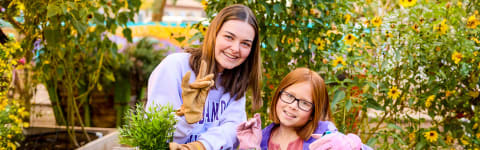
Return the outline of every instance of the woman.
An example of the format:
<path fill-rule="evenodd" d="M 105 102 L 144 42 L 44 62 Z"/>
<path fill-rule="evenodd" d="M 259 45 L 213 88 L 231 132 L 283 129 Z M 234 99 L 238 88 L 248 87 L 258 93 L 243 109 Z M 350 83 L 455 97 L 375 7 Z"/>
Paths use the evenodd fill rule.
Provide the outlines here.
<path fill-rule="evenodd" d="M 260 95 L 261 67 L 261 58 L 260 54 L 258 25 L 254 14 L 249 8 L 243 5 L 235 4 L 222 9 L 213 20 L 208 28 L 201 49 L 187 49 L 187 53 L 178 53 L 167 56 L 155 69 L 149 79 L 148 88 L 148 99 L 147 106 L 172 104 L 174 109 L 178 109 L 178 118 L 173 142 L 169 144 L 171 149 L 232 149 L 237 145 L 236 134 L 236 128 L 239 123 L 246 121 L 245 102 L 245 93 L 248 88 L 252 90 L 253 100 L 252 104 L 254 109 L 259 108 L 262 104 Z"/>

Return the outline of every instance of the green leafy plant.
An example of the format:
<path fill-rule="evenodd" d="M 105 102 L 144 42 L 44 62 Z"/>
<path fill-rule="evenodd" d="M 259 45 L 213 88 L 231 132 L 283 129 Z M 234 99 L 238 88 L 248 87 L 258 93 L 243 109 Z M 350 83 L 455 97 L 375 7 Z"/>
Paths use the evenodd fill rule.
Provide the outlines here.
<path fill-rule="evenodd" d="M 14 98 L 12 94 L 10 94 L 12 91 L 12 71 L 15 67 L 19 67 L 23 66 L 23 59 L 19 58 L 21 56 L 22 50 L 20 47 L 19 43 L 14 40 L 10 40 L 5 37 L 2 37 L 3 33 L 0 29 L 0 149 L 16 149 L 24 138 L 22 131 L 22 129 L 28 127 L 29 123 L 24 121 L 29 117 L 29 113 L 24 106 L 23 101 Z"/>
<path fill-rule="evenodd" d="M 90 94 L 96 90 L 102 91 L 102 86 L 98 84 L 99 78 L 103 76 L 112 77 L 114 73 L 104 68 L 106 61 L 117 55 L 117 45 L 109 40 L 108 36 L 116 33 L 118 29 L 131 42 L 131 30 L 127 27 L 127 23 L 133 21 L 134 16 L 139 10 L 141 0 L 101 0 L 87 1 L 65 0 L 6 0 L 0 2 L 1 11 L 0 16 L 12 25 L 23 38 L 21 44 L 27 64 L 35 63 L 33 70 L 37 73 L 35 77 L 47 87 L 57 124 L 67 125 L 67 130 L 71 143 L 77 147 L 80 146 L 72 127 L 79 124 L 82 128 L 91 124 L 90 113 Z M 84 129 L 84 134 L 90 139 Z"/>
<path fill-rule="evenodd" d="M 173 140 L 173 134 L 175 130 L 174 126 L 176 123 L 175 115 L 171 105 L 163 106 L 156 105 L 156 106 L 145 109 L 142 103 L 136 104 L 136 109 L 132 109 L 128 111 L 128 115 L 126 117 L 126 124 L 119 129 L 120 135 L 120 143 L 125 144 L 131 146 L 139 147 L 140 149 L 151 150 L 164 149 L 168 149 L 169 147 L 168 143 Z"/>

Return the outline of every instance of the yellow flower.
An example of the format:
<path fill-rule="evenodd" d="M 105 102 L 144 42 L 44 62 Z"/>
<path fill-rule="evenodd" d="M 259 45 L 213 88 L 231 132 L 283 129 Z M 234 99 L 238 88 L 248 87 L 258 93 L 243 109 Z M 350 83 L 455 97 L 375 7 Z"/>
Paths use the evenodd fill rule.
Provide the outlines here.
<path fill-rule="evenodd" d="M 201 3 L 204 9 L 208 8 L 207 7 L 208 2 L 206 0 L 202 0 Z"/>
<path fill-rule="evenodd" d="M 467 21 L 467 28 L 475 29 L 477 25 L 478 26 L 480 23 L 480 21 L 477 20 L 475 16 L 476 15 L 473 15 L 469 17 Z"/>
<path fill-rule="evenodd" d="M 345 20 L 345 24 L 348 24 L 349 20 L 350 22 L 351 16 L 350 14 L 347 14 L 344 16 Z"/>
<path fill-rule="evenodd" d="M 328 63 L 328 60 L 324 58 L 322 61 L 325 65 L 326 64 Z"/>
<path fill-rule="evenodd" d="M 463 145 L 468 145 L 469 143 L 465 138 L 461 138 L 461 140 L 460 140 Z"/>
<path fill-rule="evenodd" d="M 415 137 L 415 133 L 410 133 L 408 136 L 410 141 L 414 141 L 416 136 Z"/>
<path fill-rule="evenodd" d="M 373 18 L 371 22 L 374 26 L 379 27 L 382 23 L 382 21 L 380 17 L 376 16 L 374 19 Z"/>
<path fill-rule="evenodd" d="M 29 127 L 29 123 L 28 122 L 24 122 L 23 125 L 24 128 L 28 128 Z"/>
<path fill-rule="evenodd" d="M 476 51 L 472 53 L 474 54 L 472 55 L 477 56 L 478 55 L 478 51 Z"/>
<path fill-rule="evenodd" d="M 478 127 L 478 123 L 475 123 L 473 126 L 473 130 L 474 130 Z"/>
<path fill-rule="evenodd" d="M 9 115 L 9 118 L 13 120 L 15 120 L 17 117 L 13 115 Z"/>
<path fill-rule="evenodd" d="M 392 34 L 387 31 L 385 36 L 387 37 L 385 38 L 392 38 L 394 36 Z"/>
<path fill-rule="evenodd" d="M 427 100 L 428 101 L 433 101 L 435 99 L 435 95 L 432 95 L 428 97 Z"/>
<path fill-rule="evenodd" d="M 13 135 L 9 134 L 8 133 L 7 138 L 11 139 L 9 138 L 12 138 L 12 136 Z"/>
<path fill-rule="evenodd" d="M 400 96 L 400 90 L 398 90 L 396 86 L 393 86 L 389 91 L 387 95 L 388 95 L 389 98 L 396 99 Z"/>
<path fill-rule="evenodd" d="M 324 50 L 325 45 L 325 41 L 318 37 L 317 37 L 314 42 L 317 46 L 318 44 L 318 49 L 320 50 Z"/>
<path fill-rule="evenodd" d="M 349 34 L 347 35 L 346 35 L 345 39 L 344 37 L 345 44 L 351 45 L 355 42 L 356 38 L 353 34 Z"/>
<path fill-rule="evenodd" d="M 426 132 L 425 131 L 424 136 L 429 142 L 436 142 L 438 138 L 438 133 L 435 131 L 428 131 L 430 132 Z"/>
<path fill-rule="evenodd" d="M 205 35 L 207 30 L 207 27 L 206 27 L 201 24 L 200 24 L 198 28 L 198 30 L 203 34 L 201 35 Z"/>
<path fill-rule="evenodd" d="M 463 56 L 461 53 L 454 51 L 454 52 L 451 57 L 455 64 L 458 64 L 461 60 Z"/>
<path fill-rule="evenodd" d="M 16 150 L 16 145 L 14 143 L 8 142 L 7 145 L 7 147 L 11 148 L 12 150 Z"/>
<path fill-rule="evenodd" d="M 335 67 L 339 64 L 343 64 L 341 65 L 346 66 L 346 62 L 342 59 L 344 58 L 340 56 L 341 57 L 336 57 L 336 59 L 334 60 L 332 65 Z"/>
<path fill-rule="evenodd" d="M 446 20 L 444 20 L 439 24 L 434 26 L 433 30 L 441 35 L 443 34 L 447 34 L 446 33 L 448 29 L 448 25 L 446 25 Z"/>
<path fill-rule="evenodd" d="M 425 104 L 425 105 L 428 109 L 431 105 L 431 101 L 426 101 Z"/>
<path fill-rule="evenodd" d="M 449 135 L 448 134 L 445 140 L 446 144 L 450 145 L 451 144 L 453 143 L 453 137 L 452 137 Z"/>
<path fill-rule="evenodd" d="M 469 95 L 474 98 L 477 98 L 479 96 L 479 92 L 477 91 L 469 91 L 468 95 Z"/>
<path fill-rule="evenodd" d="M 365 20 L 364 23 L 365 27 L 369 27 L 368 26 L 370 22 L 369 20 Z"/>
<path fill-rule="evenodd" d="M 287 41 L 288 45 L 289 44 L 293 43 L 293 38 L 288 38 Z"/>
<path fill-rule="evenodd" d="M 425 103 L 425 105 L 427 108 L 431 106 L 431 102 L 435 99 L 435 95 L 432 95 L 428 97 Z"/>
<path fill-rule="evenodd" d="M 445 93 L 445 96 L 448 97 L 456 93 L 455 92 L 454 90 L 450 91 L 448 89 Z"/>
<path fill-rule="evenodd" d="M 407 7 L 414 6 L 416 4 L 417 0 L 400 0 L 400 5 L 404 6 L 402 7 Z"/>
<path fill-rule="evenodd" d="M 480 132 L 478 133 L 476 133 L 476 136 L 479 140 L 480 138 Z"/>
<path fill-rule="evenodd" d="M 414 29 L 418 34 L 419 30 L 419 25 L 418 24 L 414 24 L 412 27 L 412 29 Z"/>

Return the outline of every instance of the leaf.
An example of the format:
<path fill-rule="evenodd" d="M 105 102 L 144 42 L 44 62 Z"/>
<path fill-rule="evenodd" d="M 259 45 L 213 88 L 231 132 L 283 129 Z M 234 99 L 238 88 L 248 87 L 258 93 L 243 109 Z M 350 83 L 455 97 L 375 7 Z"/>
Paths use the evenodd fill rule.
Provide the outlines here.
<path fill-rule="evenodd" d="M 195 33 L 192 37 L 188 39 L 187 43 L 192 43 L 194 41 L 200 40 L 203 36 L 201 32 L 196 32 L 198 33 Z"/>
<path fill-rule="evenodd" d="M 185 36 L 180 36 L 182 37 L 176 37 L 175 39 L 180 43 L 184 41 L 185 40 Z"/>
<path fill-rule="evenodd" d="M 334 112 L 336 109 L 336 105 L 340 100 L 344 99 L 345 95 L 345 92 L 341 90 L 340 90 L 336 92 L 334 96 L 333 100 L 330 107 L 331 107 L 332 111 Z"/>
<path fill-rule="evenodd" d="M 415 149 L 418 150 L 420 150 L 424 149 L 425 145 L 427 144 L 424 138 L 420 138 L 420 140 L 416 145 Z"/>
<path fill-rule="evenodd" d="M 123 12 L 119 13 L 117 18 L 118 22 L 118 24 L 123 25 L 126 27 L 127 21 L 128 23 L 128 18 L 126 14 L 126 12 Z"/>
<path fill-rule="evenodd" d="M 377 85 L 376 84 L 372 82 L 368 82 L 368 83 L 370 86 L 371 87 L 374 89 L 378 88 L 377 87 Z"/>
<path fill-rule="evenodd" d="M 105 74 L 106 79 L 107 79 L 112 82 L 115 82 L 116 80 L 114 74 L 110 71 L 106 71 Z"/>
<path fill-rule="evenodd" d="M 97 84 L 97 87 L 98 91 L 103 91 L 103 88 L 101 84 L 100 83 L 99 81 Z"/>
<path fill-rule="evenodd" d="M 385 110 L 385 109 L 373 99 L 372 98 L 368 98 L 366 102 L 367 102 L 366 107 L 371 108 L 378 110 L 386 111 Z"/>
<path fill-rule="evenodd" d="M 400 127 L 394 124 L 390 123 L 388 123 L 387 127 L 392 129 L 396 129 L 402 131 L 403 133 L 403 129 Z"/>
<path fill-rule="evenodd" d="M 72 23 L 73 25 L 80 35 L 83 35 L 86 31 L 88 27 L 88 25 L 78 21 L 78 20 L 73 17 L 72 18 Z"/>
<path fill-rule="evenodd" d="M 375 145 L 377 141 L 377 137 L 373 137 L 369 139 L 366 144 L 370 146 L 374 146 Z"/>
<path fill-rule="evenodd" d="M 124 29 L 123 30 L 123 34 L 126 39 L 127 37 L 128 42 L 132 42 L 132 32 L 130 28 L 126 28 Z"/>
<path fill-rule="evenodd" d="M 276 48 L 276 39 L 278 38 L 274 37 L 270 37 L 272 38 L 267 38 L 267 41 L 269 45 L 273 48 Z"/>
<path fill-rule="evenodd" d="M 58 14 L 61 14 L 62 12 L 61 8 L 59 6 L 52 4 L 53 5 L 48 5 L 47 8 L 47 18 L 49 18 Z"/>
<path fill-rule="evenodd" d="M 393 134 L 393 138 L 394 136 L 399 142 L 400 140 L 400 144 L 401 142 L 404 146 L 405 145 L 407 144 L 403 141 L 404 140 L 397 135 L 399 134 Z M 397 125 L 397 127 L 398 127 L 398 126 Z"/>
<path fill-rule="evenodd" d="M 349 101 L 348 99 L 345 106 L 346 108 L 347 113 L 351 108 L 352 106 L 352 102 L 349 98 Z"/>
<path fill-rule="evenodd" d="M 281 14 L 283 11 L 281 7 L 283 7 L 281 5 L 277 3 L 278 4 L 276 4 L 273 6 L 274 10 L 277 15 Z"/>
<path fill-rule="evenodd" d="M 60 37 L 60 32 L 58 30 L 52 29 L 48 28 L 50 29 L 45 29 L 45 37 L 47 42 L 46 46 L 50 49 L 54 49 L 58 47 L 56 47 L 58 40 L 59 42 L 61 35 Z"/>

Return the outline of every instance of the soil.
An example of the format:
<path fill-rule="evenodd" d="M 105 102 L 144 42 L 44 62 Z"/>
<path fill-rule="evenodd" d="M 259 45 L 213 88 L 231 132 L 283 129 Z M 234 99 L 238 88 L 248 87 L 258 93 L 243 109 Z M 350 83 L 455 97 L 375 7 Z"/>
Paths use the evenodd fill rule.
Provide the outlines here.
<path fill-rule="evenodd" d="M 57 131 L 53 132 L 50 132 L 32 135 L 28 135 L 26 136 L 24 141 L 22 141 L 21 146 L 17 149 L 22 150 L 68 150 L 72 149 L 72 150 L 77 148 L 79 147 L 74 146 L 74 144 L 70 142 L 69 137 L 66 131 Z M 75 134 L 77 138 L 77 140 L 80 146 L 84 145 L 89 142 L 82 132 L 78 130 Z M 91 133 L 86 132 L 89 134 L 90 138 L 92 141 L 98 138 L 100 138 L 93 132 L 89 132 Z"/>

